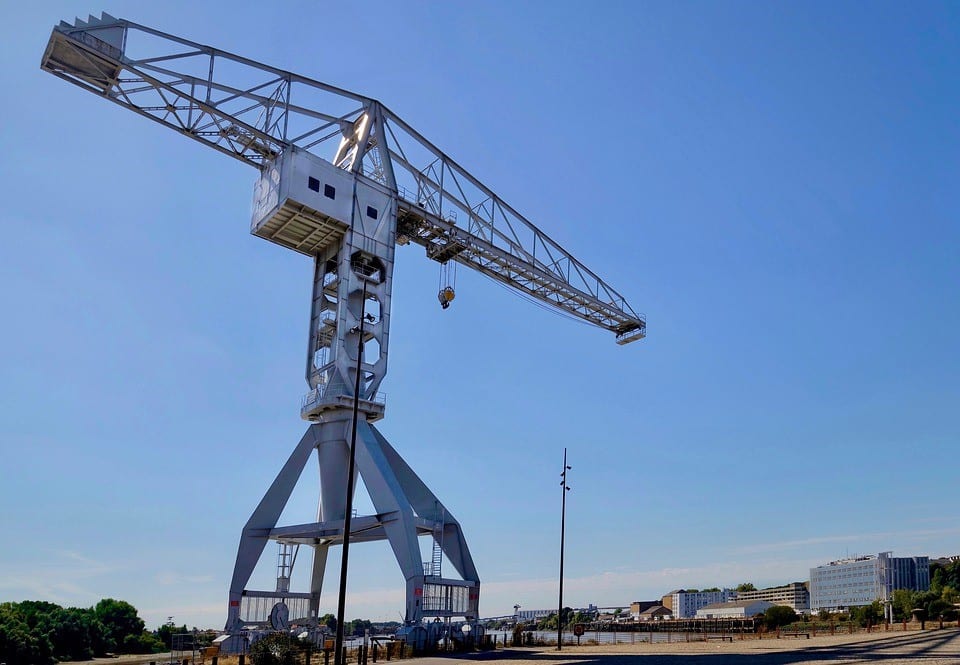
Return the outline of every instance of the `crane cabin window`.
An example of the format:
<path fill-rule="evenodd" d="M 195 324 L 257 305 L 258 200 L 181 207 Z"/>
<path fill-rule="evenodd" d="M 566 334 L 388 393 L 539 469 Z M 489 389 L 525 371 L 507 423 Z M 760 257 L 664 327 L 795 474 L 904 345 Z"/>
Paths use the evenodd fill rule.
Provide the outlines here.
<path fill-rule="evenodd" d="M 378 219 L 378 213 L 377 209 L 372 206 L 367 206 L 366 212 L 367 216 L 373 219 Z"/>
<path fill-rule="evenodd" d="M 320 184 L 319 180 L 313 177 L 308 177 L 308 188 L 311 190 L 319 193 L 320 189 Z"/>
<path fill-rule="evenodd" d="M 334 200 L 336 195 L 336 190 L 334 186 L 325 183 L 324 188 L 324 195 L 328 198 Z"/>

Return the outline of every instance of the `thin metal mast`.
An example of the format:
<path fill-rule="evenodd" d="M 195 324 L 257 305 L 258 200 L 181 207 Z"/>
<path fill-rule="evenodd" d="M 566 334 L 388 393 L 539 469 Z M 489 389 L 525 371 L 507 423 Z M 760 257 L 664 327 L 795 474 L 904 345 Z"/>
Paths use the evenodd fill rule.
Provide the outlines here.
<path fill-rule="evenodd" d="M 559 588 L 558 611 L 557 615 L 558 623 L 558 631 L 557 650 L 562 650 L 563 614 L 563 587 L 564 565 L 565 515 L 565 511 L 566 493 L 571 489 L 567 484 L 567 472 L 572 468 L 567 463 L 567 450 L 565 446 L 564 450 L 561 486 L 562 499 L 561 522 L 560 556 L 559 567 Z"/>

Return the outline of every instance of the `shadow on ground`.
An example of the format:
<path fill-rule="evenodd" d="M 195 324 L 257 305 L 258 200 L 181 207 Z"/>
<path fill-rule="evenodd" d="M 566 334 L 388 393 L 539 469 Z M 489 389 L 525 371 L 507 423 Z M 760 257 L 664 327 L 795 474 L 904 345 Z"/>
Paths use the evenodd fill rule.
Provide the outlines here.
<path fill-rule="evenodd" d="M 735 653 L 722 651 L 711 653 L 644 654 L 639 644 L 635 654 L 606 654 L 584 653 L 576 647 L 568 647 L 560 652 L 508 649 L 502 651 L 453 656 L 448 659 L 473 662 L 520 660 L 548 665 L 563 662 L 575 662 L 579 664 L 614 665 L 637 663 L 652 665 L 699 665 L 706 664 L 741 665 L 762 663 L 766 665 L 788 665 L 794 663 L 808 663 L 845 661 L 864 662 L 908 662 L 939 661 L 960 663 L 960 634 L 956 631 L 943 632 L 938 631 L 849 642 L 837 645 L 804 646 L 802 641 L 784 651 L 757 651 L 750 653 Z M 760 646 L 763 642 L 753 642 L 749 644 Z M 441 656 L 436 660 L 449 660 Z"/>

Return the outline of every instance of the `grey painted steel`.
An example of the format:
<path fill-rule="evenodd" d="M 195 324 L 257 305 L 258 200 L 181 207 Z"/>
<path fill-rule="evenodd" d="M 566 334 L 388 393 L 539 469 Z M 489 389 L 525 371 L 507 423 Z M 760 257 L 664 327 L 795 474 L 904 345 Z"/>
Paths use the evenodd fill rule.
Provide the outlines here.
<path fill-rule="evenodd" d="M 401 218 L 396 243 L 414 242 L 425 247 L 428 256 L 441 262 L 455 260 L 565 313 L 615 332 L 621 344 L 645 337 L 646 318 L 632 309 L 621 295 L 497 195 L 377 100 L 105 14 L 102 18 L 55 27 L 43 59 L 43 69 L 259 169 L 293 147 L 317 154 L 334 152 L 347 129 L 376 109 L 381 127 L 372 144 L 353 141 L 333 163 L 341 167 L 341 159 L 352 159 L 355 169 L 394 191 Z"/>
<path fill-rule="evenodd" d="M 343 541 L 351 408 L 356 398 L 363 421 L 358 424 L 356 465 L 378 514 L 357 517 L 350 527 L 350 541 L 388 540 L 404 576 L 407 594 L 405 621 L 414 625 L 424 616 L 464 616 L 469 622 L 478 619 L 479 578 L 459 523 L 371 423 L 383 417 L 385 405 L 378 391 L 386 371 L 395 245 L 420 244 L 437 263 L 459 262 L 569 315 L 614 332 L 620 344 L 644 338 L 646 321 L 611 287 L 377 100 L 105 14 L 55 26 L 40 64 L 44 70 L 258 169 L 251 229 L 253 234 L 313 258 L 314 270 L 305 376 L 309 391 L 301 403 L 301 416 L 312 423 L 242 530 L 230 589 L 227 628 L 268 627 L 270 618 L 291 611 L 290 622 L 316 623 L 329 548 Z M 293 558 L 282 566 L 275 592 L 246 589 L 269 539 L 286 548 L 309 544 L 314 553 L 309 593 L 288 590 Z M 319 463 L 320 493 L 316 522 L 278 527 L 277 522 L 314 449 Z M 440 578 L 438 562 L 425 572 L 417 537 L 430 535 L 462 579 Z M 362 347 L 360 394 L 355 396 L 357 353 Z M 360 340 L 360 317 L 363 310 L 373 311 Z"/>
<path fill-rule="evenodd" d="M 421 604 L 425 585 L 468 585 L 474 601 L 478 600 L 480 582 L 459 523 L 402 459 L 372 424 L 362 420 L 358 425 L 357 462 L 359 472 L 378 514 L 354 518 L 351 530 L 351 541 L 359 542 L 388 539 L 403 574 L 407 591 L 406 621 L 417 624 L 423 616 L 446 615 L 439 612 L 424 611 Z M 247 623 L 240 617 L 240 603 L 244 597 L 310 597 L 312 618 L 316 617 L 328 547 L 342 543 L 344 533 L 343 494 L 330 492 L 333 498 L 339 498 L 339 504 L 321 504 L 320 520 L 315 523 L 278 527 L 277 522 L 313 450 L 323 453 L 331 450 L 340 452 L 348 421 L 342 420 L 311 425 L 250 518 L 242 533 L 231 589 L 227 629 L 240 631 Z M 291 592 L 287 593 L 247 590 L 246 586 L 266 544 L 271 539 L 287 543 L 312 544 L 316 550 L 310 594 Z M 443 516 L 443 550 L 463 580 L 436 578 L 424 575 L 417 536 L 432 534 L 439 514 Z M 320 468 L 322 497 L 331 489 L 344 486 L 343 465 L 328 463 Z M 465 615 L 468 620 L 478 619 L 476 601 Z"/>
<path fill-rule="evenodd" d="M 294 488 L 311 453 L 318 445 L 319 426 L 311 426 L 307 431 L 248 520 L 242 532 L 231 585 L 230 606 L 239 608 L 239 605 L 234 606 L 234 601 L 239 603 L 243 589 L 259 560 L 269 538 L 270 531 L 276 524 Z"/>

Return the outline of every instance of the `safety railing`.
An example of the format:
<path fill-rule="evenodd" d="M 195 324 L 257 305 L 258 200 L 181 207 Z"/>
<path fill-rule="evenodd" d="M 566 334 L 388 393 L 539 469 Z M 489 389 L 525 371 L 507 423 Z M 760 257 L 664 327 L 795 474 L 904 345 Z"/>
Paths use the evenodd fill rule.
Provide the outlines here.
<path fill-rule="evenodd" d="M 348 390 L 344 382 L 339 380 L 324 384 L 320 384 L 314 389 L 308 392 L 302 397 L 300 406 L 302 411 L 313 408 L 326 402 L 333 403 L 341 396 L 351 398 L 353 397 L 352 390 Z M 377 392 L 371 398 L 361 397 L 361 401 L 371 402 L 376 404 L 385 405 L 386 399 L 386 393 L 382 392 Z"/>

